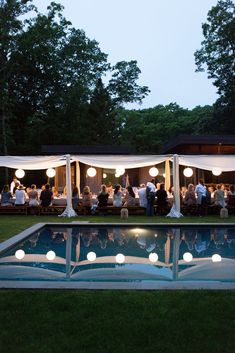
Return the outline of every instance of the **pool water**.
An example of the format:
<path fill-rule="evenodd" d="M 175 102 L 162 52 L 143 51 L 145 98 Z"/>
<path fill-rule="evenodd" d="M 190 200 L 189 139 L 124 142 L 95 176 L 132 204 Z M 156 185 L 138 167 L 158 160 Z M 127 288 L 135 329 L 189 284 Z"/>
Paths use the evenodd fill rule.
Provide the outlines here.
<path fill-rule="evenodd" d="M 217 226 L 213 227 L 203 226 L 183 226 L 179 227 L 144 225 L 135 226 L 131 225 L 85 225 L 67 226 L 46 226 L 0 253 L 0 280 L 39 281 L 145 281 L 186 281 L 190 280 L 235 282 L 235 227 L 229 226 Z"/>

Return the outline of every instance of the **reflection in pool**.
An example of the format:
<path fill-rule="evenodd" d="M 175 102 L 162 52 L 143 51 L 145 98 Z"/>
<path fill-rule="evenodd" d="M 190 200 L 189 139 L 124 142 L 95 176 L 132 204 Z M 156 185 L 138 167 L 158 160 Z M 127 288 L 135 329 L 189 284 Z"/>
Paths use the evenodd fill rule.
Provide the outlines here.
<path fill-rule="evenodd" d="M 213 228 L 206 226 L 183 226 L 171 228 L 167 226 L 142 225 L 137 227 L 132 225 L 87 225 L 65 226 L 60 225 L 44 227 L 10 248 L 3 250 L 0 254 L 0 280 L 80 281 L 172 281 L 202 280 L 207 281 L 235 281 L 235 228 L 228 226 L 217 226 Z"/>

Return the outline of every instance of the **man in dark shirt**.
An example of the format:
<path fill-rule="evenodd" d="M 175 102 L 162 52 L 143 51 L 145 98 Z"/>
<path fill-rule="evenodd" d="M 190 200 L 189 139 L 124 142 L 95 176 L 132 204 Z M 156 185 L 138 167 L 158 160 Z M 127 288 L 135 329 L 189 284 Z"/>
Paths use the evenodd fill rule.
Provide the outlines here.
<path fill-rule="evenodd" d="M 41 204 L 44 207 L 46 207 L 50 205 L 53 199 L 53 194 L 51 190 L 50 189 L 50 185 L 48 184 L 45 185 L 45 190 L 42 191 L 40 196 Z"/>

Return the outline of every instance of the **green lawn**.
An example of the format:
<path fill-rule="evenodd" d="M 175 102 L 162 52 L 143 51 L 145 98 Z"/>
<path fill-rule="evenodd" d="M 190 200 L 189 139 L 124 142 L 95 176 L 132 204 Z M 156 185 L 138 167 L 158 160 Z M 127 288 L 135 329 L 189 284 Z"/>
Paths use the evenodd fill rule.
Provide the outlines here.
<path fill-rule="evenodd" d="M 43 290 L 4 290 L 0 290 L 0 353 L 68 353 L 72 352 L 87 353 L 149 353 L 153 352 L 166 353 L 233 353 L 235 345 L 235 291 L 127 291 Z M 34 216 L 0 216 L 0 241 L 4 240 L 35 223 L 42 222 L 70 222 L 78 219 L 61 219 L 56 217 Z M 201 218 L 187 217 L 179 220 L 162 217 L 147 218 L 148 217 L 129 217 L 128 222 L 152 222 L 156 223 L 175 222 L 206 222 L 219 223 L 223 221 L 214 216 Z M 92 222 L 120 222 L 120 217 L 79 217 L 80 220 L 88 220 Z M 235 217 L 230 217 L 226 222 L 235 222 Z"/>

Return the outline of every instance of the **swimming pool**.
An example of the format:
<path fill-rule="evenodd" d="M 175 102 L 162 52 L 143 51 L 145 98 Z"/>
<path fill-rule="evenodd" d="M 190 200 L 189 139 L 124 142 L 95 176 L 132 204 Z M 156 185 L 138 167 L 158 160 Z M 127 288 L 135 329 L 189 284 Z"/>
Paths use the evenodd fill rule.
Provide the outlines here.
<path fill-rule="evenodd" d="M 215 281 L 226 282 L 235 282 L 235 225 L 163 225 L 129 224 L 113 225 L 95 224 L 59 225 L 50 224 L 39 227 L 26 236 L 22 236 L 0 244 L 0 281 L 17 281 L 22 282 L 26 281 L 63 282 L 140 282 L 150 281 L 159 282 Z"/>

